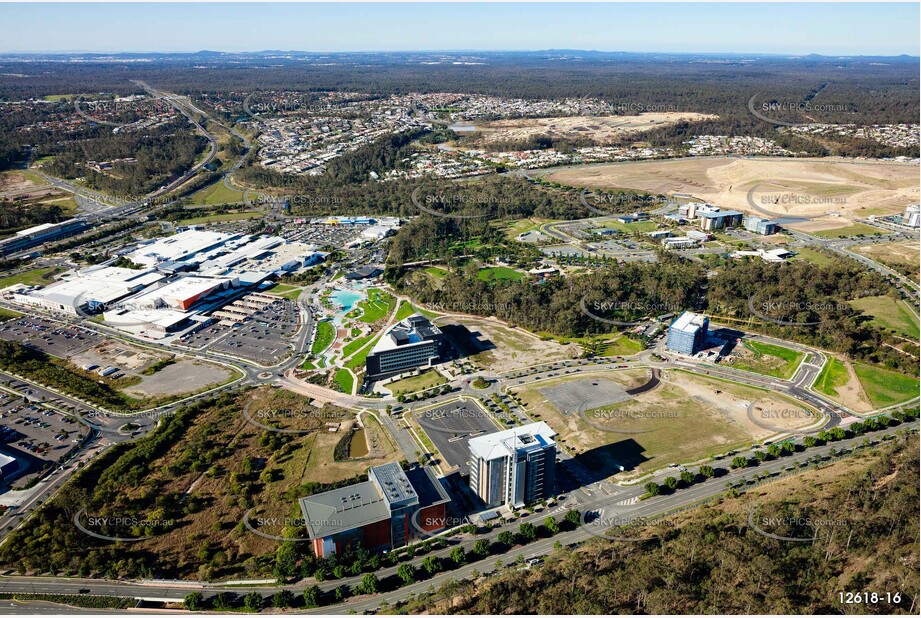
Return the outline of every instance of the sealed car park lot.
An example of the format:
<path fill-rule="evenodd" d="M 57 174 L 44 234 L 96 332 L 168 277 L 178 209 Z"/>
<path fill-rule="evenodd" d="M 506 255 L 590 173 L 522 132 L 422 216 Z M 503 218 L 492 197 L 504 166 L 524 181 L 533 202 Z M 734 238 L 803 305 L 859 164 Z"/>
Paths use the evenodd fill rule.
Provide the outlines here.
<path fill-rule="evenodd" d="M 422 428 L 438 450 L 444 460 L 449 466 L 458 468 L 465 473 L 469 456 L 468 439 L 473 436 L 491 433 L 499 430 L 486 411 L 476 404 L 468 401 L 456 401 L 414 414 L 413 418 Z"/>
<path fill-rule="evenodd" d="M 30 462 L 28 473 L 36 472 L 47 463 L 58 463 L 69 453 L 86 434 L 88 430 L 86 426 L 71 417 L 63 415 L 32 401 L 26 401 L 23 396 L 2 392 L 0 396 L 0 428 L 6 428 L 7 432 L 0 431 L 5 443 L 4 450 L 21 461 Z"/>
<path fill-rule="evenodd" d="M 203 345 L 214 351 L 233 355 L 265 365 L 271 365 L 279 362 L 290 356 L 292 352 L 290 342 L 300 327 L 300 311 L 294 303 L 278 302 L 258 311 L 236 327 L 218 326 L 220 332 L 212 333 L 213 328 L 205 328 L 201 334 L 205 337 L 214 339 Z"/>
<path fill-rule="evenodd" d="M 9 320 L 0 325 L 0 338 L 30 346 L 49 354 L 63 358 L 67 358 L 77 352 L 98 344 L 103 341 L 103 337 L 85 328 L 74 326 L 63 326 L 38 316 L 24 316 L 16 320 Z"/>

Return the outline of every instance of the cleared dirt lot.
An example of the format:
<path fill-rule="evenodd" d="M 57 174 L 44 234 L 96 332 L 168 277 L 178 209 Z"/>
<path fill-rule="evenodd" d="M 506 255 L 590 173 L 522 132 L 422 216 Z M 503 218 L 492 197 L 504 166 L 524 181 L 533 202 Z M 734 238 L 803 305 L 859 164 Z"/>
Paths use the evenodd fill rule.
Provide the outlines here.
<path fill-rule="evenodd" d="M 514 389 L 534 417 L 545 421 L 559 433 L 557 441 L 566 445 L 587 469 L 599 471 L 599 476 L 611 476 L 621 464 L 627 469 L 616 477 L 623 480 L 674 463 L 688 463 L 760 441 L 780 431 L 807 425 L 817 419 L 791 402 L 771 393 L 739 384 L 706 378 L 680 371 L 662 372 L 662 382 L 655 388 L 620 402 L 594 409 L 584 409 L 577 413 L 556 409 L 535 386 Z M 572 378 L 578 380 L 590 377 L 601 380 L 612 380 L 628 388 L 648 379 L 645 370 L 627 370 L 583 375 Z M 749 416 L 749 407 L 752 403 L 755 422 Z"/>
<path fill-rule="evenodd" d="M 918 243 L 914 241 L 906 241 L 902 242 L 873 244 L 858 247 L 854 250 L 861 254 L 883 263 L 902 264 L 912 266 L 917 270 L 921 269 L 921 259 L 919 259 L 919 252 Z"/>
<path fill-rule="evenodd" d="M 158 371 L 150 376 L 144 376 L 140 383 L 124 390 L 129 394 L 144 397 L 153 397 L 198 391 L 207 387 L 225 382 L 233 376 L 233 372 L 220 366 L 192 360 L 181 360 Z"/>
<path fill-rule="evenodd" d="M 509 119 L 472 123 L 480 133 L 479 137 L 486 142 L 526 139 L 533 135 L 549 134 L 558 137 L 585 137 L 601 143 L 610 142 L 619 137 L 685 121 L 691 122 L 714 118 L 718 116 L 689 112 L 650 112 L 637 115 L 625 116 L 574 116 L 568 117 Z"/>
<path fill-rule="evenodd" d="M 434 320 L 456 345 L 463 354 L 489 370 L 501 373 L 539 364 L 577 357 L 579 353 L 579 347 L 575 345 L 565 346 L 552 340 L 543 340 L 539 337 L 519 328 L 511 328 L 493 320 L 465 318 L 443 317 Z"/>
<path fill-rule="evenodd" d="M 622 188 L 641 190 L 663 194 L 685 193 L 723 208 L 758 213 L 747 201 L 748 191 L 756 187 L 753 197 L 755 204 L 779 214 L 812 217 L 833 227 L 842 227 L 842 218 L 851 219 L 870 215 L 894 214 L 904 210 L 905 205 L 920 200 L 918 166 L 909 164 L 865 162 L 837 158 L 819 159 L 790 159 L 776 158 L 742 159 L 713 157 L 603 164 L 564 169 L 546 176 L 551 180 L 580 187 L 613 189 Z M 835 211 L 839 216 L 826 216 Z"/>

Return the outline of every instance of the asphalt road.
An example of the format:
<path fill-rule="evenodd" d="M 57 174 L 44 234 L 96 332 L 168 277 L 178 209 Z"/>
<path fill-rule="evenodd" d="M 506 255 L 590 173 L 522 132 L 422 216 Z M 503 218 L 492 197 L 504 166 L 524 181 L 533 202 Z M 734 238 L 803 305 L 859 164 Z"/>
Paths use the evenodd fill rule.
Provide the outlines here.
<path fill-rule="evenodd" d="M 614 496 L 599 491 L 588 497 L 581 495 L 567 504 L 584 512 L 604 512 L 607 517 L 615 513 L 622 518 L 637 518 L 654 519 L 724 494 L 727 482 L 739 482 L 743 477 L 750 479 L 756 474 L 780 473 L 793 466 L 795 460 L 801 464 L 810 459 L 827 456 L 831 450 L 852 449 L 865 439 L 861 436 L 809 449 L 805 452 L 762 463 L 758 467 L 730 471 L 724 475 L 672 493 L 630 503 L 630 499 L 645 493 L 640 486 L 623 488 Z M 298 593 L 316 582 L 309 580 L 283 586 L 225 586 L 168 582 L 136 582 L 42 577 L 0 576 L 0 592 L 9 593 L 87 594 L 121 596 L 160 601 L 180 601 L 191 591 L 198 590 L 207 598 L 223 591 L 230 591 L 241 596 L 255 590 L 267 597 L 282 587 Z M 383 600 L 391 604 L 406 599 L 409 595 L 427 591 L 433 586 L 437 587 L 451 579 L 469 577 L 474 570 L 484 574 L 493 571 L 497 555 L 445 572 L 395 591 L 371 596 L 358 597 L 340 605 L 322 607 L 305 613 L 348 613 L 375 610 Z M 557 542 L 567 545 L 583 542 L 598 535 L 589 532 L 591 526 L 581 526 L 547 539 L 541 539 L 527 545 L 513 547 L 502 555 L 503 566 L 513 562 L 518 555 L 529 557 L 550 554 Z M 918 431 L 918 420 L 872 434 L 872 440 L 879 441 L 884 436 L 907 430 Z M 343 584 L 353 586 L 361 581 L 359 576 L 317 583 L 322 590 L 331 590 Z M 557 512 L 552 508 L 515 522 L 504 529 L 514 529 L 522 521 L 540 522 L 551 512 L 561 519 L 564 512 Z M 460 545 L 469 551 L 475 539 L 469 538 L 462 541 L 451 539 L 448 547 L 428 555 L 446 556 L 454 546 Z M 377 572 L 380 579 L 396 572 L 394 566 Z M 475 537 L 494 539 L 502 529 L 495 529 L 488 534 Z M 423 559 L 419 556 L 411 562 L 418 567 Z M 795 473 L 809 468 L 798 467 L 786 472 Z M 629 542 L 610 539 L 611 543 Z"/>

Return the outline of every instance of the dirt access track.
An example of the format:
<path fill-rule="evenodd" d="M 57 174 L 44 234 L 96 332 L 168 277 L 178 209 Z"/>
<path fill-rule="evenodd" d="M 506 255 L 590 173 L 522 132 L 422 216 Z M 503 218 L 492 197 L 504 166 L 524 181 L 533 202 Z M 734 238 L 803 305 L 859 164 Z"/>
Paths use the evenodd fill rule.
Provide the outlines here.
<path fill-rule="evenodd" d="M 748 202 L 749 191 L 753 189 L 752 200 L 758 206 L 781 215 L 810 217 L 833 227 L 842 227 L 848 223 L 841 218 L 852 219 L 902 212 L 907 204 L 919 202 L 919 169 L 917 165 L 906 163 L 862 161 L 838 158 L 813 159 L 701 157 L 665 160 L 590 165 L 566 168 L 547 174 L 545 178 L 565 184 L 593 189 L 632 189 L 661 194 L 688 194 L 722 208 L 739 210 L 747 213 L 760 214 Z"/>

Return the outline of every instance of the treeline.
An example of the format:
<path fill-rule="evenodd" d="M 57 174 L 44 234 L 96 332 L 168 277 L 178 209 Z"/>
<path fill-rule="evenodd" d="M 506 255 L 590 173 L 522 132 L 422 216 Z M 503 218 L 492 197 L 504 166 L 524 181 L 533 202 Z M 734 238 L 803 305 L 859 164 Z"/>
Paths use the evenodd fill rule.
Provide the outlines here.
<path fill-rule="evenodd" d="M 291 215 L 314 216 L 333 214 L 375 214 L 405 217 L 416 217 L 424 212 L 412 202 L 414 191 L 418 203 L 424 208 L 447 214 L 473 215 L 487 221 L 506 218 L 535 217 L 567 219 L 589 216 L 590 212 L 579 204 L 579 191 L 575 189 L 559 189 L 542 186 L 514 176 L 491 176 L 462 182 L 436 179 L 383 181 L 368 181 L 368 171 L 374 171 L 372 161 L 395 160 L 401 147 L 386 140 L 388 144 L 377 144 L 368 151 L 358 150 L 333 161 L 327 174 L 320 176 L 300 176 L 285 174 L 258 166 L 243 168 L 234 175 L 239 182 L 260 189 L 278 189 L 290 196 L 290 211 Z"/>
<path fill-rule="evenodd" d="M 900 294 L 875 272 L 863 269 L 853 262 L 837 259 L 828 264 L 820 266 L 804 261 L 796 261 L 778 266 L 760 261 L 733 261 L 725 264 L 709 282 L 706 299 L 708 311 L 715 316 L 735 318 L 749 325 L 757 324 L 760 331 L 777 337 L 843 353 L 850 357 L 918 376 L 919 345 L 907 342 L 870 323 L 871 318 L 852 307 L 849 302 L 863 297 L 889 295 L 894 303 Z M 752 314 L 752 307 L 768 320 Z"/>
<path fill-rule="evenodd" d="M 47 151 L 35 154 L 54 155 L 54 160 L 44 165 L 50 174 L 69 179 L 83 177 L 87 187 L 113 196 L 126 197 L 140 196 L 150 192 L 192 167 L 207 145 L 206 139 L 193 133 L 185 125 L 184 120 L 146 131 L 111 133 L 91 139 L 68 142 Z M 109 161 L 133 157 L 134 161 L 116 161 L 105 174 L 89 168 L 86 161 Z"/>
<path fill-rule="evenodd" d="M 897 602 L 862 606 L 868 611 L 894 614 L 913 613 L 919 592 L 917 572 L 919 443 L 916 433 L 870 452 L 858 461 L 832 465 L 803 486 L 786 480 L 784 498 L 762 498 L 759 513 L 777 512 L 785 521 L 844 522 L 822 526 L 819 538 L 810 543 L 778 541 L 758 533 L 748 523 L 752 497 L 726 498 L 672 519 L 671 525 L 638 527 L 624 534 L 631 537 L 657 536 L 645 541 L 629 542 L 592 541 L 574 550 L 560 549 L 549 557 L 547 566 L 529 570 L 504 570 L 497 577 L 444 584 L 440 589 L 395 608 L 399 613 L 502 614 L 775 614 L 837 614 L 849 611 L 839 597 L 839 592 L 881 590 L 900 593 Z M 822 492 L 806 491 L 821 479 Z"/>
<path fill-rule="evenodd" d="M 137 90 L 128 78 L 145 80 L 167 90 L 192 95 L 290 90 L 293 84 L 310 84 L 306 89 L 362 92 L 377 96 L 415 92 L 456 92 L 527 98 L 596 97 L 622 104 L 642 105 L 645 109 L 671 105 L 679 111 L 710 113 L 723 117 L 748 115 L 748 99 L 761 92 L 764 99 L 832 106 L 811 113 L 816 122 L 856 122 L 865 124 L 917 122 L 919 70 L 918 58 L 824 57 L 786 58 L 762 56 L 753 61 L 730 57 L 575 52 L 563 59 L 554 52 L 506 52 L 482 53 L 489 61 L 483 65 L 422 64 L 425 54 L 340 54 L 332 65 L 328 57 L 296 53 L 289 59 L 272 56 L 272 71 L 265 71 L 265 57 L 258 54 L 238 55 L 228 58 L 210 54 L 151 56 L 142 64 L 115 59 L 109 62 L 67 63 L 55 58 L 10 59 L 0 63 L 3 72 L 28 74 L 31 78 L 0 80 L 0 98 L 14 100 L 56 93 L 101 92 L 128 94 Z M 205 59 L 209 69 L 197 68 Z"/>
<path fill-rule="evenodd" d="M 891 295 L 895 301 L 899 293 L 877 275 L 841 259 L 822 266 L 798 260 L 780 266 L 757 261 L 730 261 L 709 278 L 704 267 L 663 251 L 655 263 L 607 264 L 590 273 L 573 275 L 536 286 L 525 280 L 481 281 L 475 267 L 456 268 L 439 282 L 401 266 L 406 262 L 438 256 L 448 260 L 463 253 L 465 244 L 456 244 L 454 239 L 470 237 L 463 224 L 453 220 L 424 216 L 403 227 L 391 243 L 385 276 L 399 291 L 425 304 L 486 316 L 494 316 L 536 332 L 575 337 L 612 332 L 621 324 L 687 310 L 700 310 L 745 330 L 756 330 L 781 338 L 835 351 L 863 361 L 918 376 L 919 346 L 870 323 L 871 318 L 852 308 L 848 302 L 868 296 Z"/>
<path fill-rule="evenodd" d="M 105 451 L 88 467 L 81 471 L 29 520 L 28 524 L 12 534 L 0 549 L 0 562 L 16 571 L 86 576 L 101 575 L 113 578 L 122 576 L 151 577 L 159 573 L 158 556 L 134 546 L 129 553 L 119 544 L 91 538 L 74 525 L 74 517 L 82 511 L 91 516 L 167 522 L 197 510 L 201 506 L 194 497 L 182 501 L 179 496 L 161 492 L 154 492 L 145 497 L 129 496 L 130 491 L 142 486 L 142 481 L 159 458 L 181 440 L 198 415 L 212 406 L 232 407 L 236 398 L 225 393 L 214 400 L 196 403 L 162 419 L 156 431 L 135 442 L 122 442 Z M 149 528 L 130 532 L 111 530 L 117 536 L 146 535 L 155 532 Z"/>
<path fill-rule="evenodd" d="M 535 285 L 527 281 L 500 280 L 487 282 L 477 278 L 475 266 L 452 271 L 437 284 L 427 277 L 401 276 L 394 281 L 399 292 L 410 296 L 423 304 L 437 306 L 446 310 L 496 317 L 535 332 L 547 332 L 563 336 L 580 336 L 608 333 L 617 327 L 593 316 L 620 321 L 630 321 L 649 314 L 656 315 L 668 313 L 676 308 L 691 308 L 699 306 L 703 300 L 700 291 L 706 282 L 706 273 L 701 266 L 664 254 L 659 263 L 634 262 L 549 281 L 542 285 Z"/>

